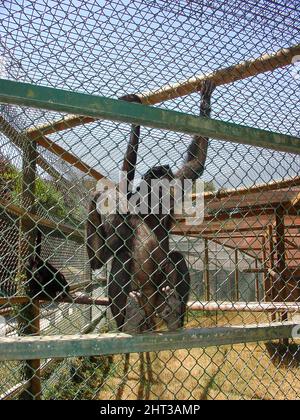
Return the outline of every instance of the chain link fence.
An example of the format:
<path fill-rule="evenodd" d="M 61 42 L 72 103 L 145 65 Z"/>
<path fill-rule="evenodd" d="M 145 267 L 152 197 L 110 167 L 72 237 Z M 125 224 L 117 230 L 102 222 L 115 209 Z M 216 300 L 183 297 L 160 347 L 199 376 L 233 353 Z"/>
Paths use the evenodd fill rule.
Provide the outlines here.
<path fill-rule="evenodd" d="M 0 399 L 293 399 L 300 397 L 299 366 L 300 230 L 299 123 L 299 5 L 296 0 L 272 1 L 157 0 L 55 1 L 1 2 L 0 69 L 0 122 Z M 199 217 L 192 225 L 186 212 L 174 212 L 173 189 L 169 209 L 164 213 L 163 188 L 155 191 L 149 180 L 165 178 L 169 181 L 191 179 L 192 215 Z M 135 204 L 136 213 L 100 214 L 111 196 L 99 190 L 106 182 L 112 192 L 122 169 L 133 186 L 122 198 Z M 141 204 L 152 194 L 155 203 L 147 204 L 147 212 L 141 212 Z"/>

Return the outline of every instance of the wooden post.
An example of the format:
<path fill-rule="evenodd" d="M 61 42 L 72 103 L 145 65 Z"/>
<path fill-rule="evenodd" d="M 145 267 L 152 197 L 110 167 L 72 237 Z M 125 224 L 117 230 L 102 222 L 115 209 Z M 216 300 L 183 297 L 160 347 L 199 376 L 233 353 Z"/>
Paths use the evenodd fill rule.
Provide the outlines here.
<path fill-rule="evenodd" d="M 35 214 L 35 185 L 36 177 L 37 151 L 36 142 L 25 143 L 23 148 L 22 189 L 22 206 L 29 213 Z M 22 278 L 24 274 L 24 266 L 31 255 L 34 255 L 37 235 L 36 223 L 23 215 L 20 220 L 19 263 L 18 275 Z M 40 308 L 38 300 L 32 298 L 30 302 L 20 308 L 19 317 L 19 327 L 21 335 L 40 335 Z M 41 397 L 40 360 L 40 359 L 26 360 L 23 367 L 23 372 L 24 380 L 29 382 L 29 387 L 20 396 L 21 399 L 34 399 L 39 400 Z M 23 287 L 27 293 L 30 291 L 25 279 L 22 283 Z"/>
<path fill-rule="evenodd" d="M 255 291 L 256 301 L 258 302 L 260 301 L 259 286 L 259 275 L 258 271 L 255 274 Z M 255 261 L 255 269 L 258 270 L 258 260 L 256 258 Z"/>
<path fill-rule="evenodd" d="M 273 226 L 271 225 L 269 225 L 268 228 L 269 245 L 270 251 L 270 268 L 273 269 L 274 269 L 275 265 L 275 250 L 273 238 Z"/>
<path fill-rule="evenodd" d="M 285 246 L 285 226 L 284 221 L 285 209 L 281 208 L 276 210 L 276 240 L 277 262 L 277 266 L 279 273 L 277 280 L 277 287 L 274 289 L 277 290 L 277 295 L 274 300 L 279 300 L 286 303 L 288 297 L 287 292 L 285 278 L 286 263 Z M 288 312 L 284 312 L 279 315 L 281 321 L 288 321 Z M 286 338 L 281 340 L 282 344 L 288 347 L 290 339 Z"/>
<path fill-rule="evenodd" d="M 269 224 L 268 229 L 269 248 L 270 254 L 269 253 L 270 268 L 271 270 L 275 271 L 275 250 L 273 236 L 273 226 Z M 273 278 L 271 274 L 268 274 L 270 281 L 270 294 L 272 301 L 274 301 L 276 297 L 276 291 L 274 287 L 274 283 Z M 271 317 L 272 321 L 276 321 L 276 312 L 275 312 L 271 314 Z"/>
<path fill-rule="evenodd" d="M 204 241 L 204 276 L 205 294 L 206 300 L 209 301 L 211 296 L 210 292 L 210 288 L 209 269 L 209 254 L 208 241 L 206 238 Z"/>
<path fill-rule="evenodd" d="M 265 302 L 272 301 L 270 293 L 270 277 L 268 273 L 267 258 L 266 242 L 266 238 L 264 234 L 262 237 L 262 253 L 263 273 L 263 278 L 264 296 L 264 300 Z"/>
<path fill-rule="evenodd" d="M 238 262 L 239 264 L 238 255 L 238 251 L 239 250 L 235 249 L 235 301 L 239 301 L 239 275 Z"/>
<path fill-rule="evenodd" d="M 285 281 L 286 262 L 285 249 L 285 229 L 284 220 L 285 210 L 281 208 L 276 210 L 276 241 L 277 263 L 277 267 L 279 274 L 277 281 L 277 287 L 274 289 L 277 290 L 277 295 L 275 296 L 275 300 L 284 302 L 288 299 Z M 282 314 L 282 321 L 286 321 L 288 318 L 287 313 Z"/>

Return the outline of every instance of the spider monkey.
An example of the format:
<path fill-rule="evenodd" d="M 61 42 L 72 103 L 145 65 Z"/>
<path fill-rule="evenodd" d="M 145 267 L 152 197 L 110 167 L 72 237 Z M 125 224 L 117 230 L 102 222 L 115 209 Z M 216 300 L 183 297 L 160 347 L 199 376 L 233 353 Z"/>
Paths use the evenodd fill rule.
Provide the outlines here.
<path fill-rule="evenodd" d="M 190 285 L 190 276 L 186 262 L 180 252 L 170 251 L 169 242 L 169 235 L 174 219 L 174 203 L 171 196 L 171 208 L 168 214 L 153 214 L 148 199 L 151 193 L 151 181 L 155 179 L 180 180 L 188 179 L 195 180 L 203 174 L 207 154 L 208 138 L 200 136 L 194 136 L 188 148 L 186 160 L 182 167 L 174 174 L 168 165 L 152 167 L 143 177 L 141 181 L 147 184 L 147 196 L 140 196 L 141 200 L 147 199 L 149 210 L 146 215 L 118 214 L 110 216 L 104 221 L 97 210 L 97 201 L 101 194 L 97 192 L 91 202 L 87 226 L 87 247 L 92 269 L 99 269 L 113 256 L 112 265 L 108 287 L 108 292 L 112 313 L 120 331 L 133 330 L 132 325 L 128 321 L 129 316 L 137 323 L 141 323 L 141 312 L 135 313 L 135 308 L 142 308 L 144 318 L 138 329 L 149 330 L 154 329 L 156 313 L 165 320 L 169 329 L 175 329 L 182 326 Z M 132 125 L 130 138 L 127 150 L 124 158 L 122 170 L 127 172 L 127 185 L 134 180 L 140 132 L 140 126 Z M 200 116 L 209 117 L 211 112 L 211 95 L 215 86 L 211 81 L 207 81 L 202 84 L 201 92 Z M 140 103 L 140 98 L 135 95 L 127 95 L 119 99 Z M 133 194 L 129 190 L 128 199 Z M 127 303 L 130 307 L 126 313 Z"/>
<path fill-rule="evenodd" d="M 25 270 L 30 298 L 47 299 L 51 298 L 53 300 L 58 296 L 69 296 L 70 287 L 64 275 L 50 263 L 41 259 L 41 232 L 38 230 L 37 237 L 37 246 L 35 256 L 31 256 L 25 266 Z"/>

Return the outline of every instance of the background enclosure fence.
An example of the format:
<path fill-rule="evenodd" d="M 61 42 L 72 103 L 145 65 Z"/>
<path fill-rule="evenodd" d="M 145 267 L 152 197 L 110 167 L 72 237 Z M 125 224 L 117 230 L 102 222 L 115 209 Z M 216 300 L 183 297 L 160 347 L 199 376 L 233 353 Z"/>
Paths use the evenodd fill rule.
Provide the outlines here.
<path fill-rule="evenodd" d="M 19 2 L 1 2 L 0 68 L 0 398 L 55 399 L 291 399 L 300 397 L 299 364 L 300 236 L 299 118 L 300 6 L 296 0 L 176 1 L 161 0 L 61 1 L 38 0 Z M 170 333 L 160 320 L 156 328 L 164 333 L 127 334 L 118 331 L 109 300 L 108 285 L 113 272 L 111 260 L 100 270 L 92 270 L 86 248 L 86 225 L 90 202 L 100 179 L 116 185 L 130 134 L 130 123 L 142 124 L 134 189 L 152 166 L 169 164 L 175 172 L 182 166 L 191 135 L 210 136 L 204 172 L 204 219 L 202 223 L 188 225 L 185 214 L 178 216 L 169 233 L 170 249 L 178 251 L 185 257 L 191 279 L 190 290 L 183 328 Z M 62 273 L 70 288 L 68 295 L 51 296 L 43 284 L 42 293 L 33 293 L 25 266 L 36 256 Z M 207 80 L 214 81 L 211 119 L 199 117 L 200 92 Z M 137 94 L 143 105 L 125 103 L 116 99 L 128 93 Z M 197 210 L 197 194 L 193 190 L 192 195 Z"/>

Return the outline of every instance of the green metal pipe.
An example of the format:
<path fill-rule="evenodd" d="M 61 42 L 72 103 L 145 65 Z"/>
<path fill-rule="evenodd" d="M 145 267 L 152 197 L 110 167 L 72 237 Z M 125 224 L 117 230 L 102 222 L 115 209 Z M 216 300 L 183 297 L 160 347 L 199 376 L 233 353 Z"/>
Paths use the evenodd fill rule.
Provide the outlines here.
<path fill-rule="evenodd" d="M 182 349 L 203 348 L 217 346 L 266 341 L 292 337 L 293 333 L 300 326 L 291 322 L 283 323 L 277 323 L 272 324 L 208 328 L 188 329 L 176 332 L 154 333 L 131 335 L 123 333 L 90 334 L 86 335 L 42 336 L 0 338 L 0 361 L 9 360 L 26 360 L 39 358 L 43 359 L 54 358 L 101 355 L 145 352 Z"/>
<path fill-rule="evenodd" d="M 0 102 L 43 109 L 92 117 L 96 118 L 128 123 L 134 123 L 149 127 L 158 128 L 179 132 L 191 135 L 200 135 L 212 138 L 288 152 L 300 154 L 300 138 L 292 136 L 216 120 L 158 108 L 98 96 L 39 86 L 7 80 L 0 79 Z"/>

